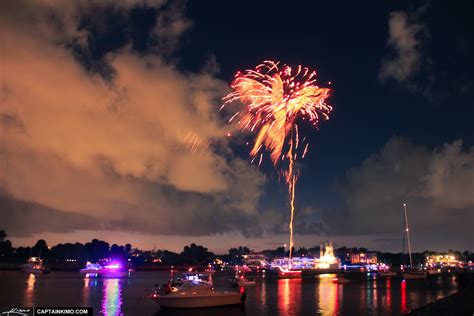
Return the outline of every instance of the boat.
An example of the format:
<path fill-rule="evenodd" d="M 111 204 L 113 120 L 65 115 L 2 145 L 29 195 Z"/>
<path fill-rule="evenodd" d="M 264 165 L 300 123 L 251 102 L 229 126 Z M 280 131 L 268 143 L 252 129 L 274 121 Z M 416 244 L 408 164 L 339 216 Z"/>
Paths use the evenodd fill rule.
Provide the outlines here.
<path fill-rule="evenodd" d="M 193 282 L 204 283 L 208 285 L 209 287 L 213 287 L 212 273 L 201 273 L 185 272 L 187 273 L 183 273 L 181 277 L 176 278 L 175 283 L 179 283 L 178 284 L 184 280 Z"/>
<path fill-rule="evenodd" d="M 431 269 L 427 269 L 426 271 L 428 276 L 429 275 L 439 275 L 441 273 L 441 269 L 437 269 L 433 268 Z"/>
<path fill-rule="evenodd" d="M 199 280 L 177 279 L 179 280 L 169 282 L 161 287 L 156 288 L 149 297 L 154 301 L 162 308 L 197 308 L 214 307 L 234 305 L 244 305 L 246 298 L 246 294 L 244 288 L 241 288 L 241 291 L 216 291 L 209 282 L 204 282 Z"/>
<path fill-rule="evenodd" d="M 302 271 L 300 270 L 293 270 L 285 268 L 281 266 L 277 266 L 278 276 L 278 278 L 284 279 L 289 278 L 301 278 L 302 274 Z"/>
<path fill-rule="evenodd" d="M 403 279 L 407 280 L 424 279 L 426 278 L 426 271 L 417 269 L 413 267 L 411 252 L 411 247 L 409 231 L 408 222 L 406 203 L 403 204 L 404 210 L 404 226 L 403 243 L 403 247 L 402 256 L 404 255 L 405 239 L 406 234 L 406 238 L 408 247 L 409 262 L 410 264 L 408 268 L 402 266 L 402 275 Z M 402 259 L 403 261 L 403 256 Z"/>
<path fill-rule="evenodd" d="M 271 262 L 270 266 L 274 269 L 278 271 L 278 267 L 280 266 L 289 270 L 294 270 L 301 271 L 303 275 L 315 275 L 325 273 L 335 273 L 339 272 L 341 267 L 341 263 L 340 259 L 334 256 L 334 249 L 332 243 L 328 242 L 320 247 L 320 254 L 319 258 L 313 258 L 305 256 L 299 257 L 285 258 L 276 258 Z"/>
<path fill-rule="evenodd" d="M 125 267 L 121 264 L 116 262 L 112 262 L 103 266 L 103 265 L 96 263 L 87 262 L 85 267 L 78 272 L 85 274 L 85 277 L 109 277 L 114 278 L 127 276 L 131 271 Z"/>
<path fill-rule="evenodd" d="M 402 272 L 402 275 L 403 279 L 407 280 L 424 279 L 426 278 L 426 273 L 425 271 L 415 270 L 407 270 L 409 271 Z"/>
<path fill-rule="evenodd" d="M 397 274 L 396 272 L 388 270 L 389 271 L 381 271 L 377 273 L 377 276 L 380 277 L 387 278 L 396 276 Z"/>
<path fill-rule="evenodd" d="M 233 286 L 245 287 L 246 286 L 252 286 L 256 284 L 256 283 L 255 279 L 248 279 L 243 275 L 237 275 L 232 279 L 230 280 Z"/>
<path fill-rule="evenodd" d="M 44 261 L 38 257 L 30 257 L 27 263 L 20 266 L 21 271 L 28 273 L 41 274 L 45 274 L 50 272 L 49 268 L 44 265 Z"/>

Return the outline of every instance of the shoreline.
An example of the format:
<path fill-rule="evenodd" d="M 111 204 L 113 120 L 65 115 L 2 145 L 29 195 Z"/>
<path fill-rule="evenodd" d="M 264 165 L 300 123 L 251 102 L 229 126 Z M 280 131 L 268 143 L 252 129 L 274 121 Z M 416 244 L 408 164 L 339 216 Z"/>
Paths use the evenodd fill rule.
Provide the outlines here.
<path fill-rule="evenodd" d="M 448 296 L 419 308 L 411 310 L 407 315 L 415 316 L 434 315 L 474 315 L 474 275 L 471 273 L 463 273 L 458 275 L 459 279 L 459 287 L 458 291 Z"/>
<path fill-rule="evenodd" d="M 413 316 L 436 315 L 474 315 L 474 288 L 472 287 L 467 289 L 463 289 L 451 295 L 431 303 L 419 308 L 411 310 L 407 315 Z"/>

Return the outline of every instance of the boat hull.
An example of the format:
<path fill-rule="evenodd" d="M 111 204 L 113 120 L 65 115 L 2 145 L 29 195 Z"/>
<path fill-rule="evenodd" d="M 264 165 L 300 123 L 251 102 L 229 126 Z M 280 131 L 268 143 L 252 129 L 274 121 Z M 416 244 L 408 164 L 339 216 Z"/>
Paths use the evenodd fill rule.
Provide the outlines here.
<path fill-rule="evenodd" d="M 216 293 L 211 296 L 207 295 L 196 295 L 186 296 L 172 295 L 168 295 L 153 297 L 151 298 L 159 304 L 161 308 L 196 308 L 215 307 L 222 306 L 239 305 L 243 304 L 243 298 L 241 294 L 237 292 L 224 292 L 222 293 Z"/>
<path fill-rule="evenodd" d="M 440 273 L 440 271 L 436 270 L 427 270 L 427 274 L 430 275 L 439 275 Z"/>
<path fill-rule="evenodd" d="M 426 278 L 426 274 L 424 273 L 402 273 L 403 278 L 407 280 L 424 279 Z"/>
<path fill-rule="evenodd" d="M 301 278 L 302 276 L 302 272 L 300 271 L 293 271 L 289 270 L 291 271 L 284 271 L 286 272 L 280 271 L 279 270 L 278 277 L 278 278 L 282 279 L 295 278 Z"/>
<path fill-rule="evenodd" d="M 397 273 L 395 272 L 380 272 L 376 275 L 379 277 L 386 278 L 396 277 L 397 275 Z"/>
<path fill-rule="evenodd" d="M 24 266 L 21 266 L 21 271 L 26 273 L 41 274 L 46 274 L 50 272 L 50 270 L 45 268 L 34 268 L 30 266 L 26 265 L 22 265 Z"/>
<path fill-rule="evenodd" d="M 128 275 L 128 271 L 111 271 L 91 270 L 87 270 L 83 269 L 79 271 L 86 276 L 84 277 L 93 277 L 112 278 L 118 278 L 125 277 Z"/>

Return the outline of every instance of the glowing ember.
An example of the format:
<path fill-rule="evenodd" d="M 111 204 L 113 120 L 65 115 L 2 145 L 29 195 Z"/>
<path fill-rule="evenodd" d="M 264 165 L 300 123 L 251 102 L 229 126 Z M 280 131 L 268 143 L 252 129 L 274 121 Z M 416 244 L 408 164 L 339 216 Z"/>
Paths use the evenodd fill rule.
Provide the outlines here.
<path fill-rule="evenodd" d="M 294 69 L 285 65 L 280 69 L 279 62 L 265 61 L 254 69 L 237 73 L 231 85 L 233 91 L 225 97 L 221 109 L 227 104 L 238 100 L 246 105 L 246 109 L 233 114 L 228 123 L 236 122 L 242 129 L 257 133 L 250 155 L 253 161 L 260 152 L 259 166 L 263 156 L 261 152 L 264 146 L 269 153 L 274 166 L 287 162 L 282 168 L 288 188 L 291 211 L 289 227 L 290 231 L 290 259 L 292 254 L 295 186 L 298 176 L 294 169 L 294 161 L 299 157 L 304 158 L 308 151 L 309 144 L 304 137 L 301 141 L 296 119 L 306 120 L 316 128 L 321 117 L 327 120 L 332 109 L 325 101 L 329 96 L 330 89 L 319 87 L 316 83 L 316 72 L 300 65 Z M 298 154 L 298 150 L 303 150 L 302 154 Z"/>

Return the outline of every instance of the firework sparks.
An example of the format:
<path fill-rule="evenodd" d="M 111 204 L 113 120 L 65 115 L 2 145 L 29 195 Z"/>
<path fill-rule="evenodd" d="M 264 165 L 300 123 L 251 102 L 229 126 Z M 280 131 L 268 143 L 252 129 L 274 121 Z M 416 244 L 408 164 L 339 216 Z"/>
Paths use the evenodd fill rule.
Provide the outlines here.
<path fill-rule="evenodd" d="M 194 155 L 198 155 L 199 158 L 205 155 L 209 152 L 209 147 L 212 143 L 212 142 L 198 135 L 197 133 L 193 132 L 188 132 L 186 136 L 183 138 L 181 142 L 185 147 L 188 150 Z"/>
<path fill-rule="evenodd" d="M 327 120 L 332 109 L 330 105 L 326 104 L 326 100 L 329 96 L 330 89 L 319 87 L 316 83 L 316 72 L 305 67 L 299 66 L 295 69 L 285 65 L 280 68 L 278 62 L 265 61 L 254 69 L 250 69 L 236 74 L 231 86 L 233 91 L 225 97 L 221 109 L 227 104 L 236 101 L 240 101 L 246 106 L 245 110 L 236 113 L 229 119 L 229 123 L 237 118 L 238 124 L 242 130 L 248 130 L 257 134 L 250 153 L 253 162 L 260 152 L 259 166 L 263 158 L 262 148 L 266 149 L 275 167 L 287 160 L 284 166 L 280 168 L 284 173 L 290 199 L 290 206 L 291 210 L 289 227 L 290 231 L 290 260 L 292 255 L 295 188 L 298 176 L 294 169 L 294 163 L 297 157 L 305 157 L 308 151 L 309 144 L 304 137 L 300 142 L 299 130 L 296 121 L 300 119 L 309 121 L 316 128 L 321 118 Z M 302 155 L 298 155 L 299 148 L 304 148 Z"/>

